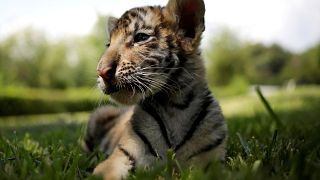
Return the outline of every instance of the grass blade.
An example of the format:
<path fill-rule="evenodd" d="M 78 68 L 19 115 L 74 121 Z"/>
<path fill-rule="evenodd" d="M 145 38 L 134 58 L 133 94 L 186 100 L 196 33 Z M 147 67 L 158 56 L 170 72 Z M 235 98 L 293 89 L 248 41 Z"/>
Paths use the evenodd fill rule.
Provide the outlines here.
<path fill-rule="evenodd" d="M 275 145 L 277 137 L 278 131 L 279 130 L 275 130 L 273 136 L 272 140 L 267 150 L 266 159 L 269 160 L 270 160 L 271 154 L 271 152 L 273 148 Z"/>
<path fill-rule="evenodd" d="M 268 112 L 275 122 L 276 122 L 277 128 L 281 128 L 281 130 L 284 126 L 283 124 L 276 114 L 271 107 L 269 103 L 264 96 L 261 91 L 260 87 L 258 86 L 257 85 L 255 89 L 261 101 Z"/>
<path fill-rule="evenodd" d="M 251 152 L 251 151 L 247 143 L 245 142 L 240 133 L 237 133 L 237 135 L 239 138 L 241 144 L 244 149 L 245 152 L 247 156 L 250 156 Z"/>

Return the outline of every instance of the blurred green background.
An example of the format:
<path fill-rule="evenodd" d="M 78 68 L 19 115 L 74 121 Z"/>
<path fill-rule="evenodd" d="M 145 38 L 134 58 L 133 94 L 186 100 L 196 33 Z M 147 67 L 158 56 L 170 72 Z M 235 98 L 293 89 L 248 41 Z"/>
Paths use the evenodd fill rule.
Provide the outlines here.
<path fill-rule="evenodd" d="M 89 111 L 101 104 L 104 99 L 95 86 L 96 82 L 96 66 L 100 56 L 104 50 L 106 41 L 105 27 L 106 29 L 106 16 L 100 16 L 92 29 L 91 33 L 87 35 L 62 38 L 49 40 L 44 32 L 31 28 L 22 29 L 0 41 L 0 106 L 1 104 L 0 116 L 7 115 L 35 114 L 65 112 Z"/>
<path fill-rule="evenodd" d="M 46 37 L 45 32 L 29 27 L 18 31 L 0 40 L 0 115 L 11 115 L 36 114 L 62 112 L 91 111 L 100 101 L 103 96 L 95 89 L 96 75 L 95 68 L 99 58 L 104 50 L 104 45 L 107 41 L 107 36 L 105 32 L 107 16 L 100 15 L 89 34 L 81 36 L 67 37 L 52 40 Z M 207 76 L 209 84 L 215 94 L 219 97 L 223 97 L 250 93 L 252 85 L 263 85 L 263 90 L 273 92 L 282 88 L 293 88 L 297 86 L 316 85 L 320 83 L 320 43 L 313 46 L 299 53 L 290 51 L 276 43 L 268 45 L 239 38 L 236 32 L 226 28 L 221 29 L 202 51 L 207 69 Z"/>

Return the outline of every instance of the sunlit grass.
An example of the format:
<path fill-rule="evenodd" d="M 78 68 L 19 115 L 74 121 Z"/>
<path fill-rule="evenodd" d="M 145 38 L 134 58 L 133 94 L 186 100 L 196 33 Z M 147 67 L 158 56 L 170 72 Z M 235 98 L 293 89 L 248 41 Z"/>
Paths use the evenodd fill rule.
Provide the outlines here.
<path fill-rule="evenodd" d="M 71 88 L 63 90 L 55 89 L 57 90 L 51 89 L 43 89 L 31 88 L 15 86 L 7 86 L 0 88 L 0 97 L 17 97 L 27 99 L 35 99 L 56 100 L 69 100 L 90 99 L 94 99 L 98 100 L 98 99 L 103 97 L 101 93 L 98 89 L 94 87 L 90 89 L 91 88 Z"/>
<path fill-rule="evenodd" d="M 96 88 L 88 89 L 90 88 L 82 88 L 61 90 L 43 89 L 39 89 L 20 87 L 8 86 L 10 87 L 6 87 L 0 88 L 0 117 L 3 116 L 24 115 L 29 114 L 40 114 L 57 113 L 70 112 L 87 111 L 91 111 L 95 108 L 108 103 L 108 98 L 103 94 Z"/>
<path fill-rule="evenodd" d="M 49 125 L 55 123 L 86 123 L 89 117 L 89 112 L 78 112 L 76 113 L 69 113 L 49 114 L 35 115 L 15 116 L 10 116 L 0 117 L 0 127 L 4 128 L 4 127 L 8 128 L 9 127 L 25 127 L 39 125 Z"/>
<path fill-rule="evenodd" d="M 273 109 L 276 109 L 276 111 L 297 110 L 309 105 L 310 105 L 310 102 L 319 101 L 320 97 L 320 88 L 316 86 L 303 86 L 305 87 L 300 87 L 294 90 L 279 89 L 279 92 L 267 97 L 267 98 L 271 105 Z M 257 94 L 251 94 L 253 95 L 225 97 L 218 99 L 219 101 L 225 116 L 227 117 L 231 117 L 239 115 L 244 116 L 252 116 L 256 113 L 260 112 L 264 112 L 266 113 L 263 105 L 260 101 Z"/>

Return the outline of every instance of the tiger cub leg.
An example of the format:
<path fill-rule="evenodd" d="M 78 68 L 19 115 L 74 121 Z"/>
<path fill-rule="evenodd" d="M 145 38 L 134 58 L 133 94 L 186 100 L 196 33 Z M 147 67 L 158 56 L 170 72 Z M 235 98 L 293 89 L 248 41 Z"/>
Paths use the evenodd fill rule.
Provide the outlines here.
<path fill-rule="evenodd" d="M 130 171 L 134 171 L 135 167 L 147 167 L 151 164 L 156 160 L 154 156 L 150 154 L 144 143 L 141 140 L 133 131 L 131 127 L 131 123 L 127 121 L 126 129 L 118 144 L 112 154 L 105 160 L 96 166 L 94 170 L 93 174 L 102 176 L 106 180 L 116 180 L 125 179 L 128 175 Z"/>
<path fill-rule="evenodd" d="M 210 166 L 212 162 L 216 161 L 217 162 L 225 162 L 226 150 L 226 140 L 223 140 L 223 141 L 220 145 L 209 151 L 204 152 L 193 157 L 189 159 L 187 165 L 195 165 L 205 170 Z"/>
<path fill-rule="evenodd" d="M 91 114 L 87 127 L 87 131 L 84 142 L 83 147 L 87 152 L 92 152 L 96 148 L 103 152 L 106 156 L 110 155 L 115 148 L 119 141 L 125 128 L 125 124 L 129 119 L 131 115 L 132 108 L 125 109 L 123 108 L 117 108 L 110 106 L 103 106 L 105 107 L 98 108 L 95 112 Z"/>
<path fill-rule="evenodd" d="M 135 165 L 130 154 L 125 150 L 120 148 L 121 147 L 116 147 L 116 148 L 113 152 L 109 157 L 109 158 L 98 164 L 94 170 L 93 174 L 96 175 L 102 176 L 104 180 L 118 180 L 123 179 L 127 176 L 129 172 Z"/>

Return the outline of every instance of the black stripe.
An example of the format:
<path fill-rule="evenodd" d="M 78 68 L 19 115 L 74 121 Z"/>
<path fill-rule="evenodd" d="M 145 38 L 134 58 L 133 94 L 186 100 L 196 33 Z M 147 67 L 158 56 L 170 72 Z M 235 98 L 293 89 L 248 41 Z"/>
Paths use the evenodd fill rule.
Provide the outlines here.
<path fill-rule="evenodd" d="M 159 64 L 162 60 L 163 58 L 163 57 L 159 55 L 153 55 L 149 57 L 158 61 Z"/>
<path fill-rule="evenodd" d="M 157 64 L 158 66 L 159 62 L 157 60 L 149 58 L 145 58 L 147 59 L 144 59 L 144 63 L 148 66 L 152 67 L 156 67 Z M 143 81 L 149 84 L 151 84 L 151 82 L 147 80 L 146 81 L 142 80 Z"/>
<path fill-rule="evenodd" d="M 211 144 L 208 144 L 197 151 L 188 157 L 187 160 L 189 160 L 194 157 L 202 153 L 208 152 L 209 151 L 218 146 L 222 143 L 226 136 L 226 135 L 224 132 L 222 135 Z"/>
<path fill-rule="evenodd" d="M 171 69 L 172 68 L 176 65 L 176 62 L 173 58 L 172 52 L 169 52 L 169 53 L 165 60 L 166 62 L 170 62 L 166 65 L 166 69 L 167 67 L 170 71 Z"/>
<path fill-rule="evenodd" d="M 143 24 L 141 28 L 142 29 L 151 30 L 155 29 L 153 27 L 145 24 Z"/>
<path fill-rule="evenodd" d="M 133 171 L 134 173 L 136 166 L 136 160 L 135 159 L 127 150 L 120 146 L 118 146 L 118 147 L 121 152 L 123 152 L 124 155 L 128 157 L 129 161 L 130 161 L 132 166 L 131 171 Z"/>
<path fill-rule="evenodd" d="M 189 140 L 191 139 L 194 133 L 203 119 L 205 118 L 208 113 L 209 112 L 208 107 L 213 101 L 211 96 L 210 95 L 209 90 L 205 95 L 203 102 L 201 106 L 200 108 L 199 106 L 199 111 L 195 111 L 198 112 L 200 111 L 200 113 L 193 115 L 195 116 L 190 119 L 194 119 L 191 127 L 188 131 L 184 138 L 183 139 L 175 148 L 176 151 L 182 146 Z"/>
<path fill-rule="evenodd" d="M 169 74 L 172 70 L 171 68 L 175 66 L 175 60 L 174 62 L 172 52 L 168 52 L 170 53 L 164 58 L 165 67 L 163 72 Z"/>
<path fill-rule="evenodd" d="M 94 138 L 88 135 L 87 135 L 84 140 L 86 146 L 89 151 L 89 152 L 93 152 L 95 146 L 94 142 Z"/>
<path fill-rule="evenodd" d="M 123 20 L 122 21 L 129 18 L 129 14 L 128 16 L 129 12 L 130 11 L 126 11 L 119 19 L 119 20 Z"/>
<path fill-rule="evenodd" d="M 124 27 L 125 27 L 129 25 L 132 21 L 130 17 L 129 16 L 129 11 L 128 11 L 117 21 Z"/>
<path fill-rule="evenodd" d="M 193 102 L 195 96 L 194 95 L 193 89 L 191 89 L 185 96 L 185 98 L 182 103 L 172 103 L 171 105 L 178 109 L 183 110 L 187 108 L 188 108 L 191 103 L 192 102 Z"/>
<path fill-rule="evenodd" d="M 129 11 L 131 12 L 128 12 L 129 16 L 131 16 L 131 18 L 136 18 L 138 15 L 139 14 L 133 11 Z"/>
<path fill-rule="evenodd" d="M 130 20 L 131 23 L 131 19 L 133 19 L 137 18 L 139 20 L 143 20 L 143 18 L 137 11 L 136 13 L 137 9 L 131 9 L 133 10 L 129 10 L 124 13 L 120 18 L 122 20 Z"/>
<path fill-rule="evenodd" d="M 173 79 L 178 79 L 178 78 L 182 76 L 180 75 L 186 72 L 184 72 L 185 70 L 184 71 L 183 66 L 178 66 L 180 67 L 177 67 L 176 71 L 174 71 L 171 75 L 171 77 L 175 78 Z"/>
<path fill-rule="evenodd" d="M 166 42 L 168 47 L 170 48 L 168 49 L 172 49 L 175 48 L 174 42 L 173 44 L 174 39 L 173 35 L 168 35 L 166 38 Z"/>
<path fill-rule="evenodd" d="M 146 44 L 146 47 L 152 49 L 157 49 L 159 46 L 159 44 L 155 42 L 150 43 Z"/>
<path fill-rule="evenodd" d="M 147 6 L 147 8 L 151 9 L 149 10 L 153 10 L 157 7 L 153 6 Z"/>
<path fill-rule="evenodd" d="M 143 17 L 138 13 L 135 11 L 134 10 L 127 12 L 129 14 L 126 15 L 125 13 L 121 18 L 136 19 L 139 21 L 143 21 Z"/>
<path fill-rule="evenodd" d="M 169 51 L 169 54 L 165 57 L 165 61 L 166 63 L 170 63 L 172 60 L 172 52 Z"/>
<path fill-rule="evenodd" d="M 155 119 L 160 128 L 161 133 L 163 136 L 165 140 L 168 147 L 171 148 L 172 146 L 172 145 L 168 137 L 168 133 L 166 128 L 162 120 L 156 110 L 152 107 L 146 103 L 142 103 L 144 104 L 141 104 L 141 108 Z"/>
<path fill-rule="evenodd" d="M 142 7 L 139 7 L 134 9 L 136 10 L 143 14 L 144 15 L 145 15 L 147 14 L 147 10 Z"/>
<path fill-rule="evenodd" d="M 155 26 L 154 30 L 154 34 L 157 39 L 161 38 L 160 37 L 160 26 L 158 25 L 156 26 Z"/>
<path fill-rule="evenodd" d="M 153 156 L 158 157 L 158 155 L 152 146 L 150 142 L 145 135 L 140 132 L 134 124 L 133 125 L 132 124 L 133 128 L 134 131 L 144 143 L 145 144 L 146 144 L 149 150 L 149 151 Z"/>
<path fill-rule="evenodd" d="M 170 78 L 171 76 L 170 80 L 171 79 L 175 80 L 174 79 L 178 80 L 178 78 L 182 76 L 183 73 L 186 73 L 184 69 L 185 64 L 187 60 L 183 55 L 178 55 L 178 59 L 179 59 L 177 66 L 176 64 L 177 69 L 172 73 L 171 72 Z"/>
<path fill-rule="evenodd" d="M 139 25 L 136 21 L 134 25 L 134 30 L 133 34 L 136 34 L 139 29 Z"/>

